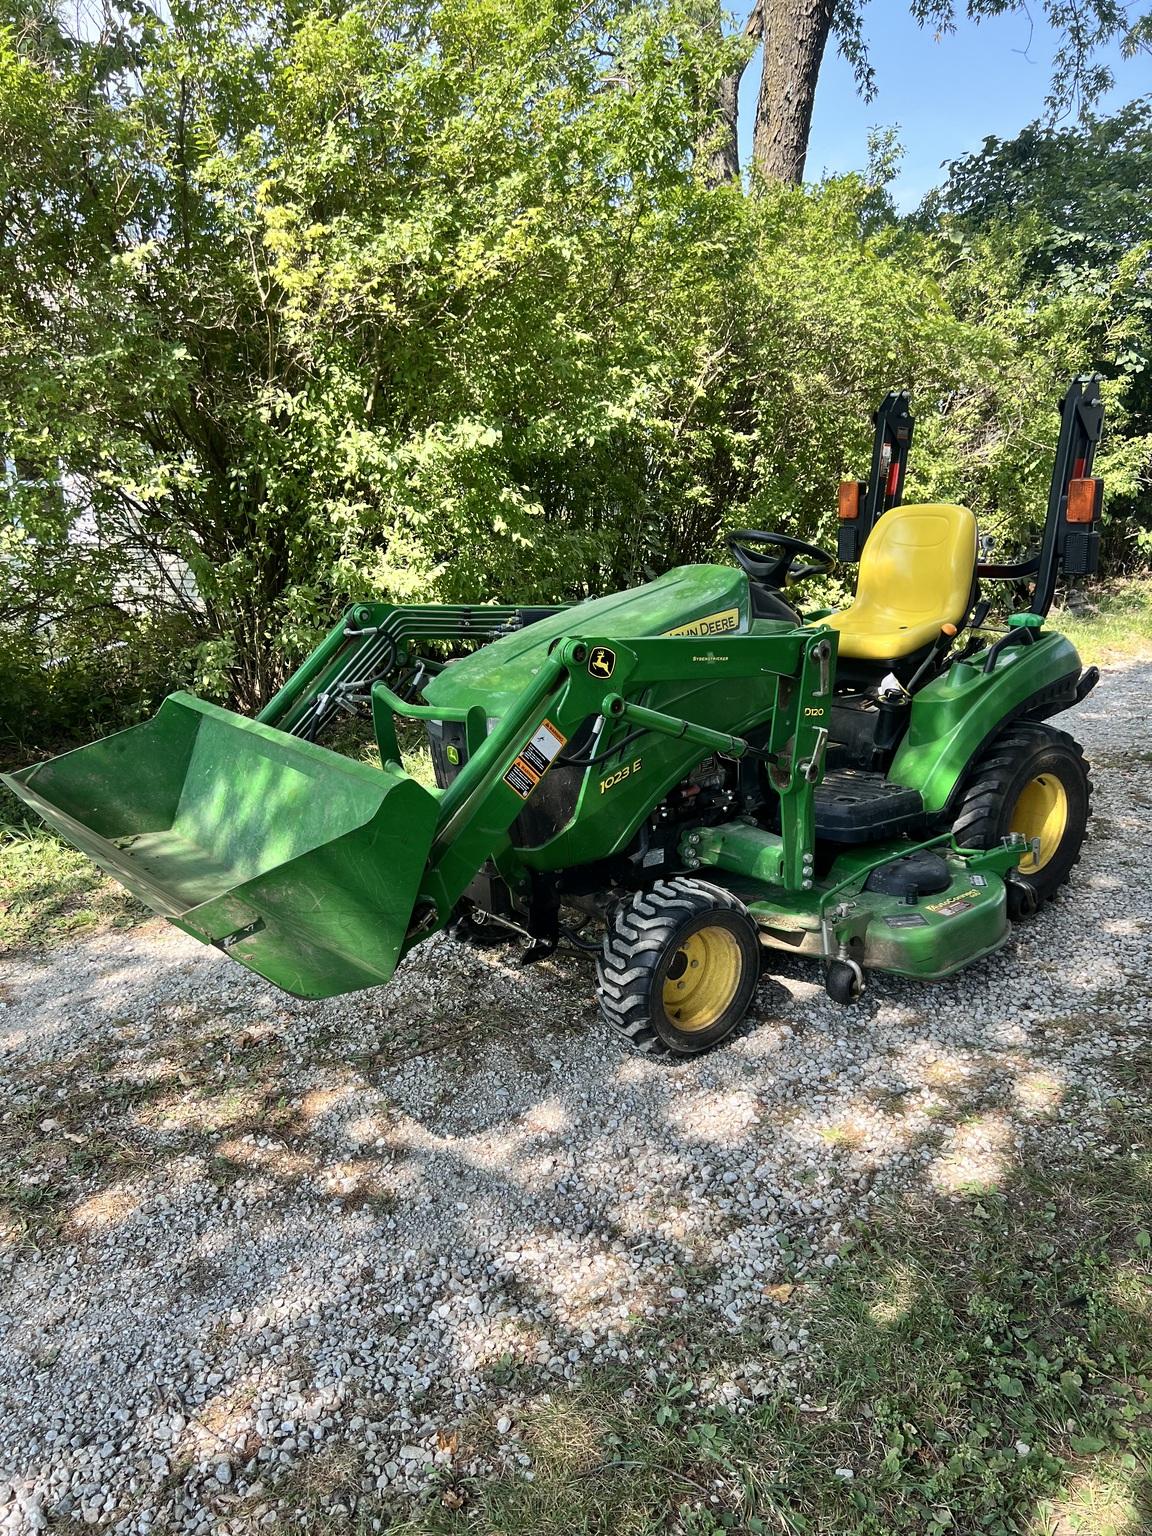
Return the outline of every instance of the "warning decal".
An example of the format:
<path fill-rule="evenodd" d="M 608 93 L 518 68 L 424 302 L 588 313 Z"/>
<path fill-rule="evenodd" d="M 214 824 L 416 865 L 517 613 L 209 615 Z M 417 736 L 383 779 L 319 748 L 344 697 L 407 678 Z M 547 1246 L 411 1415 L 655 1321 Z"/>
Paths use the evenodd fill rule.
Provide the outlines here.
<path fill-rule="evenodd" d="M 739 610 L 735 607 L 708 615 L 664 632 L 664 637 L 704 637 L 732 632 L 739 628 Z"/>
<path fill-rule="evenodd" d="M 546 719 L 518 755 L 504 776 L 504 782 L 523 799 L 527 799 L 568 739 Z"/>

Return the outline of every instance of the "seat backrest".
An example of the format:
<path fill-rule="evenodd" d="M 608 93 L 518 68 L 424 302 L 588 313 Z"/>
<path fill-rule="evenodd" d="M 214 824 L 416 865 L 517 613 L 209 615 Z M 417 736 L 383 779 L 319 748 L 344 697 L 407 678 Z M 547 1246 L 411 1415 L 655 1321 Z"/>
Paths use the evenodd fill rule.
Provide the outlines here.
<path fill-rule="evenodd" d="M 977 528 L 974 514 L 965 507 L 947 504 L 900 505 L 882 515 L 868 537 L 861 556 L 853 611 L 860 617 L 862 608 L 888 615 L 900 626 L 930 620 L 960 623 L 970 605 L 977 549 Z"/>

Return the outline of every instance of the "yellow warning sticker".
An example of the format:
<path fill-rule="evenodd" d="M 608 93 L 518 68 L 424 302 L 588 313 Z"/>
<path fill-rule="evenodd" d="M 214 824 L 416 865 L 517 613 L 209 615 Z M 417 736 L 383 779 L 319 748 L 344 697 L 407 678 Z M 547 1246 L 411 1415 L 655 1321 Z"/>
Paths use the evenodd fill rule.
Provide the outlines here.
<path fill-rule="evenodd" d="M 705 616 L 664 632 L 665 637 L 700 637 L 728 633 L 738 629 L 740 620 L 738 609 L 734 607 Z"/>
<path fill-rule="evenodd" d="M 533 736 L 520 752 L 504 776 L 504 782 L 523 799 L 527 799 L 568 739 L 546 718 Z"/>

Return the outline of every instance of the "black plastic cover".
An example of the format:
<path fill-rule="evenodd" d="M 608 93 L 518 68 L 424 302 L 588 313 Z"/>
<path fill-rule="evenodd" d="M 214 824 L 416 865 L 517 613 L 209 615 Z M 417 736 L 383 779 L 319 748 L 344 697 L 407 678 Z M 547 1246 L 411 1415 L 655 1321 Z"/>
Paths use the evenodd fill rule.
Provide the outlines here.
<path fill-rule="evenodd" d="M 905 900 L 912 901 L 922 896 L 939 893 L 947 889 L 951 883 L 951 875 L 946 861 L 939 855 L 929 850 L 920 850 L 887 862 L 871 872 L 864 884 L 865 891 L 893 896 Z"/>
<path fill-rule="evenodd" d="M 872 842 L 888 836 L 896 836 L 921 824 L 924 818 L 923 803 L 919 791 L 889 782 L 882 773 L 853 768 L 829 770 L 814 795 L 815 824 L 817 836 L 828 841 L 849 844 Z"/>

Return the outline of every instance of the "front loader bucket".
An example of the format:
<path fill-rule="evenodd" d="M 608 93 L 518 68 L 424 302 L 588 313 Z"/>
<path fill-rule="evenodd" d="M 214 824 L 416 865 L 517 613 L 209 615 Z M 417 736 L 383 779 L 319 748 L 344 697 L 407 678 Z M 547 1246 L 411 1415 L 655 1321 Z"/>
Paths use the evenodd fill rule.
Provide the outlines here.
<path fill-rule="evenodd" d="M 158 913 L 290 992 L 305 997 L 328 997 L 388 981 L 397 965 L 419 891 L 437 820 L 437 798 L 399 769 L 356 762 L 180 692 L 169 697 L 151 721 L 6 777 L 2 781 L 61 834 Z"/>

